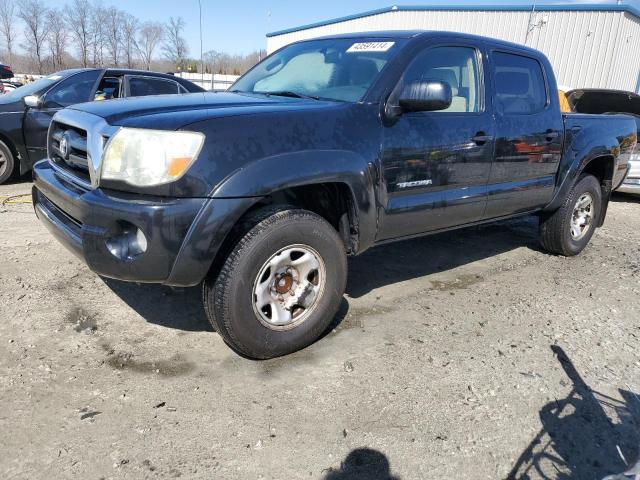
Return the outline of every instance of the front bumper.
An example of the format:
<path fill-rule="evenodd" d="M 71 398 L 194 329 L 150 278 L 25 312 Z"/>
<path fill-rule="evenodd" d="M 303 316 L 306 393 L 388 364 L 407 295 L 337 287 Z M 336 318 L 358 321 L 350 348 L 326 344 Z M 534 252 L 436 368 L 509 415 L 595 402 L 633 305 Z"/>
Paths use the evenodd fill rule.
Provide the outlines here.
<path fill-rule="evenodd" d="M 61 174 L 45 159 L 34 166 L 33 202 L 36 214 L 42 222 L 61 243 L 87 263 L 90 269 L 103 276 L 129 281 L 156 283 L 179 286 L 197 285 L 206 275 L 217 252 L 233 223 L 240 215 L 249 199 L 172 198 L 148 196 L 97 189 L 88 189 Z M 146 250 L 131 256 L 119 257 L 110 250 L 114 238 L 118 238 L 131 229 L 140 229 L 146 240 Z"/>

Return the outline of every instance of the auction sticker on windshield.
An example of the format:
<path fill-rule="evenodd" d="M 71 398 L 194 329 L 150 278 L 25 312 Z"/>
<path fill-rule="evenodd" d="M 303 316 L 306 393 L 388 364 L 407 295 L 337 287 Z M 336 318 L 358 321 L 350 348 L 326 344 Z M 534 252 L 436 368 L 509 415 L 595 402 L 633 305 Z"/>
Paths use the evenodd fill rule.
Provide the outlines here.
<path fill-rule="evenodd" d="M 347 51 L 348 53 L 359 52 L 385 52 L 389 50 L 396 42 L 365 42 L 363 43 L 356 43 L 351 46 Z"/>

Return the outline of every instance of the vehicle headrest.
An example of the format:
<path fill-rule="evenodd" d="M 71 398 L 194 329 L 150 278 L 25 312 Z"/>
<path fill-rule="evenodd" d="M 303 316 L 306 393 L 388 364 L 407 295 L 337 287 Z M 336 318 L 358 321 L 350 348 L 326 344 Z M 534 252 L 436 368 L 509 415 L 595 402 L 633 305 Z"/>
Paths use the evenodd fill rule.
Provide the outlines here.
<path fill-rule="evenodd" d="M 360 58 L 354 61 L 351 66 L 351 81 L 352 85 L 368 85 L 378 73 L 378 69 L 376 64 L 373 60 Z"/>
<path fill-rule="evenodd" d="M 455 73 L 453 69 L 447 68 L 434 68 L 429 70 L 427 76 L 430 79 L 438 80 L 442 82 L 447 83 L 450 85 L 452 92 L 452 96 L 458 96 L 458 81 Z"/>

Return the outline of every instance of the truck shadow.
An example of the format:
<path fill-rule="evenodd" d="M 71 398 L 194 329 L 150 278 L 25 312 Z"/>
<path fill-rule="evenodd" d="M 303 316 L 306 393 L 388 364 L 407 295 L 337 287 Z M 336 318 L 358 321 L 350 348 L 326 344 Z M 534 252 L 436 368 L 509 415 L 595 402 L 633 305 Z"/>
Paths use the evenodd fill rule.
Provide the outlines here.
<path fill-rule="evenodd" d="M 424 276 L 447 270 L 524 246 L 537 250 L 537 234 L 538 222 L 536 217 L 525 217 L 517 219 L 458 230 L 377 247 L 349 261 L 349 279 L 347 287 L 347 294 L 355 299 L 365 295 L 375 288 Z M 104 284 L 131 308 L 149 322 L 170 328 L 188 331 L 213 331 L 203 308 L 200 287 L 180 289 L 172 289 L 161 285 L 139 284 L 103 278 Z M 348 302 L 344 300 L 330 328 L 335 328 L 347 315 L 349 308 Z"/>
<path fill-rule="evenodd" d="M 614 203 L 631 203 L 640 204 L 640 195 L 636 195 L 628 193 L 621 193 L 615 192 L 610 199 Z"/>
<path fill-rule="evenodd" d="M 202 302 L 200 287 L 173 289 L 164 286 L 151 284 L 139 284 L 115 280 L 106 278 L 102 278 L 105 285 L 130 307 L 147 321 L 161 326 L 186 331 L 215 331 L 206 316 Z"/>
<path fill-rule="evenodd" d="M 429 275 L 448 270 L 525 246 L 533 250 L 539 251 L 538 240 L 538 218 L 533 215 L 509 220 L 451 231 L 376 247 L 359 256 L 350 259 L 347 293 L 351 297 L 358 298 L 379 287 Z"/>
<path fill-rule="evenodd" d="M 635 393 L 625 390 L 619 390 L 622 401 L 591 389 L 582 378 L 562 348 L 554 344 L 551 348 L 570 381 L 571 390 L 565 398 L 553 401 L 542 408 L 539 413 L 542 427 L 520 456 L 507 477 L 508 480 L 540 478 L 561 480 L 593 478 L 600 479 L 607 475 L 623 472 L 628 466 L 622 461 L 620 451 L 630 465 L 638 457 L 640 442 L 640 398 Z"/>

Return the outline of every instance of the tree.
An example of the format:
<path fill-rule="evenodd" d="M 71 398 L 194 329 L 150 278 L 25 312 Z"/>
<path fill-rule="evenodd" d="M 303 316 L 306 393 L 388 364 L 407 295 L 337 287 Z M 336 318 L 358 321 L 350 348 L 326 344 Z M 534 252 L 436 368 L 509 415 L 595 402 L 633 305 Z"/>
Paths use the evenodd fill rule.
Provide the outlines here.
<path fill-rule="evenodd" d="M 13 61 L 14 42 L 16 31 L 15 27 L 16 13 L 16 2 L 12 0 L 0 0 L 0 33 L 5 44 L 8 56 L 9 65 L 11 65 Z"/>
<path fill-rule="evenodd" d="M 136 41 L 136 48 L 146 69 L 151 70 L 151 63 L 155 51 L 161 41 L 162 41 L 164 33 L 164 29 L 162 24 L 157 22 L 145 22 L 139 29 Z"/>
<path fill-rule="evenodd" d="M 173 63 L 176 67 L 183 68 L 188 52 L 188 46 L 186 41 L 182 34 L 186 25 L 182 17 L 170 17 L 168 23 L 164 26 L 165 42 L 163 46 L 163 50 L 165 57 Z"/>
<path fill-rule="evenodd" d="M 136 39 L 139 26 L 138 18 L 130 14 L 124 13 L 121 27 L 122 29 L 122 39 L 124 59 L 127 68 L 134 68 L 135 64 Z"/>
<path fill-rule="evenodd" d="M 90 31 L 92 12 L 92 7 L 88 0 L 73 0 L 72 4 L 65 7 L 65 16 L 67 20 L 68 29 L 71 34 L 72 38 L 80 56 L 80 62 L 82 66 L 86 68 L 89 64 L 90 35 Z"/>
<path fill-rule="evenodd" d="M 49 11 L 49 17 L 47 23 L 47 29 L 48 33 L 47 37 L 47 41 L 49 48 L 53 70 L 62 70 L 65 66 L 65 61 L 66 49 L 69 36 L 66 23 L 64 20 L 63 12 L 59 9 L 54 8 Z"/>
<path fill-rule="evenodd" d="M 19 8 L 18 17 L 24 22 L 25 26 L 24 34 L 25 36 L 25 42 L 23 46 L 29 56 L 36 62 L 37 66 L 38 74 L 44 74 L 44 57 L 43 53 L 44 45 L 47 35 L 47 22 L 48 10 L 42 0 L 23 0 Z"/>
<path fill-rule="evenodd" d="M 92 8 L 90 19 L 90 28 L 89 32 L 90 36 L 91 56 L 91 62 L 94 67 L 101 67 L 104 63 L 104 54 L 106 34 L 106 9 L 100 6 Z"/>
<path fill-rule="evenodd" d="M 104 12 L 105 23 L 104 28 L 104 37 L 108 53 L 111 61 L 111 65 L 115 67 L 119 66 L 120 52 L 122 51 L 123 37 L 123 30 L 122 26 L 124 22 L 124 16 L 123 12 L 114 7 L 109 7 Z"/>

